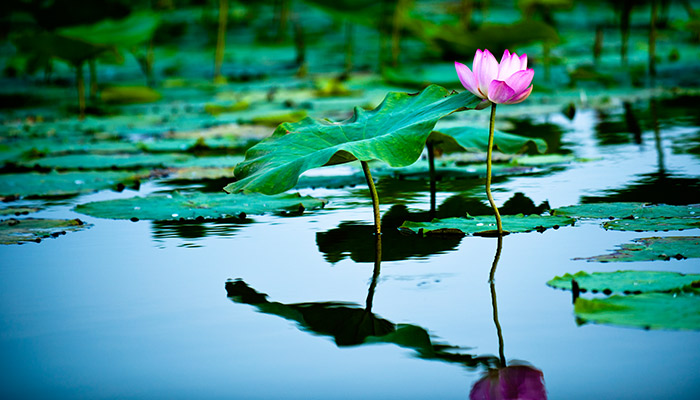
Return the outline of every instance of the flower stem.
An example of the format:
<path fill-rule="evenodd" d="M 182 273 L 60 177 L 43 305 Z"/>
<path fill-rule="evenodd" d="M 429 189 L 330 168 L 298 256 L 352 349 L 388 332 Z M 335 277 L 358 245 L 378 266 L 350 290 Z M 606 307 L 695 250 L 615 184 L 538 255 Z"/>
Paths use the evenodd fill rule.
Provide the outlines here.
<path fill-rule="evenodd" d="M 494 139 L 494 131 L 496 108 L 496 104 L 493 102 L 491 111 L 489 135 L 487 153 L 487 163 L 486 192 L 489 202 L 495 213 L 495 219 L 496 217 L 498 235 L 501 236 L 503 233 L 503 229 L 500 214 L 492 196 L 491 189 L 492 156 L 492 152 Z"/>
<path fill-rule="evenodd" d="M 430 219 L 435 218 L 436 210 L 436 178 L 435 165 L 434 144 L 432 141 L 428 140 L 426 144 L 427 148 L 429 167 L 430 191 Z"/>
<path fill-rule="evenodd" d="M 504 352 L 504 342 L 501 325 L 500 325 L 498 316 L 497 301 L 495 285 L 495 276 L 496 270 L 502 249 L 502 236 L 498 236 L 498 242 L 497 249 L 489 276 L 489 280 L 491 295 L 493 315 L 493 318 L 497 331 L 499 346 L 499 359 L 501 364 L 500 367 L 506 367 L 506 360 Z"/>
<path fill-rule="evenodd" d="M 379 200 L 377 192 L 371 174 L 370 170 L 366 161 L 361 161 L 361 165 L 369 188 L 372 199 L 374 215 L 375 229 L 375 234 L 380 236 L 381 232 L 381 225 L 379 205 Z"/>

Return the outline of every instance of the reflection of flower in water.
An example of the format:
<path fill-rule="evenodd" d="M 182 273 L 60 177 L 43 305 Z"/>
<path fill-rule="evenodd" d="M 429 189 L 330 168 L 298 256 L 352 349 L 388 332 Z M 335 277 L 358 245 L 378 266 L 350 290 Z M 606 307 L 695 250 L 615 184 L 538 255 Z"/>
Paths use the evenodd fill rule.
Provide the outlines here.
<path fill-rule="evenodd" d="M 542 400 L 547 398 L 543 375 L 542 371 L 530 366 L 522 365 L 516 365 L 490 371 L 472 387 L 470 394 L 470 400 Z"/>
<path fill-rule="evenodd" d="M 506 361 L 504 353 L 504 343 L 498 316 L 495 286 L 495 275 L 502 248 L 503 238 L 499 236 L 497 249 L 492 266 L 489 279 L 491 292 L 494 323 L 496 327 L 499 341 L 499 354 L 500 368 L 490 370 L 479 380 L 474 384 L 470 393 L 470 400 L 546 400 L 547 398 L 544 382 L 543 372 L 529 365 L 516 365 L 506 366 Z"/>

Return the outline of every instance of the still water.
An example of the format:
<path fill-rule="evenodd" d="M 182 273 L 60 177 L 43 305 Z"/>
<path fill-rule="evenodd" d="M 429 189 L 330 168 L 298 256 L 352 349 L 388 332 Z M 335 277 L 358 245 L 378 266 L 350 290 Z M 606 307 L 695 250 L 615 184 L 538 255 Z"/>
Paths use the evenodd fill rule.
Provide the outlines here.
<path fill-rule="evenodd" d="M 401 237 L 389 227 L 382 240 L 382 265 L 376 263 L 375 241 L 367 227 L 373 216 L 365 185 L 340 189 L 302 189 L 301 193 L 330 200 L 326 208 L 296 217 L 254 216 L 242 221 L 190 223 L 161 223 L 102 220 L 75 213 L 72 206 L 94 200 L 134 196 L 174 188 L 171 182 L 159 181 L 119 193 L 108 191 L 68 199 L 20 202 L 47 206 L 37 217 L 77 218 L 95 224 L 91 229 L 38 243 L 0 247 L 0 392 L 3 398 L 134 398 L 463 399 L 501 351 L 510 366 L 522 361 L 542 371 L 550 399 L 697 399 L 700 395 L 700 332 L 646 330 L 576 323 L 570 293 L 546 287 L 545 282 L 555 276 L 580 271 L 612 271 L 623 269 L 700 272 L 699 259 L 605 264 L 571 260 L 601 254 L 641 236 L 673 236 L 674 232 L 645 233 L 604 231 L 595 220 L 553 230 L 505 236 L 492 286 L 488 279 L 497 250 L 497 239 L 473 237 L 433 240 Z M 496 179 L 494 185 L 498 205 L 520 192 L 536 205 L 547 201 L 551 207 L 598 201 L 650 201 L 678 204 L 700 203 L 698 146 L 700 125 L 692 104 L 673 113 L 664 101 L 614 107 L 604 111 L 580 110 L 571 121 L 560 114 L 511 121 L 512 126 L 529 126 L 517 133 L 556 139 L 558 150 L 574 155 L 577 161 L 522 176 Z M 383 213 L 405 207 L 412 212 L 426 211 L 430 196 L 427 183 L 384 179 L 378 183 Z M 368 320 L 373 329 L 411 328 L 428 334 L 432 353 L 414 343 L 360 343 Z M 437 205 L 459 198 L 487 204 L 480 181 L 439 181 Z M 625 117 L 631 110 L 638 115 L 637 129 Z M 682 234 L 698 235 L 697 229 Z"/>

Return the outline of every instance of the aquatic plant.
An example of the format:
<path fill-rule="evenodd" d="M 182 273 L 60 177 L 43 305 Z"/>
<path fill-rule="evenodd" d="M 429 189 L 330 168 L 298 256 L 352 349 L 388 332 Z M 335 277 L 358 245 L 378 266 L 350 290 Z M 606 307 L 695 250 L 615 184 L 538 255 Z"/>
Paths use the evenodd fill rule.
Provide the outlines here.
<path fill-rule="evenodd" d="M 472 65 L 473 71 L 463 64 L 455 61 L 455 67 L 461 83 L 470 92 L 483 100 L 476 109 L 482 109 L 491 105 L 491 111 L 489 137 L 487 152 L 487 172 L 486 191 L 489 202 L 493 209 L 496 217 L 498 235 L 503 235 L 503 230 L 500 215 L 492 196 L 490 187 L 491 183 L 491 163 L 493 144 L 496 104 L 516 104 L 522 102 L 530 95 L 533 87 L 531 83 L 534 76 L 534 70 L 527 67 L 527 54 L 519 56 L 515 53 L 511 53 L 506 49 L 499 63 L 489 50 L 477 50 Z"/>

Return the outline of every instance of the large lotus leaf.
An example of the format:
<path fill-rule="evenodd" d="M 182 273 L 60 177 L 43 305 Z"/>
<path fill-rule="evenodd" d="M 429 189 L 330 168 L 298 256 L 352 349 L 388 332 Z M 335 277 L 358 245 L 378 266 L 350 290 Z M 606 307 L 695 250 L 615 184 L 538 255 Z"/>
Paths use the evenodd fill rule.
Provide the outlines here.
<path fill-rule="evenodd" d="M 77 219 L 69 220 L 43 219 L 17 219 L 11 218 L 11 219 L 0 221 L 0 244 L 18 244 L 26 242 L 40 242 L 42 238 L 55 237 L 64 234 L 69 231 L 77 231 L 92 226 Z"/>
<path fill-rule="evenodd" d="M 552 211 L 553 215 L 569 216 L 579 218 L 669 218 L 674 217 L 685 218 L 700 217 L 700 204 L 685 205 L 681 206 L 661 205 L 650 205 L 646 203 L 629 203 L 621 202 L 619 203 L 604 203 L 586 204 L 562 207 Z"/>
<path fill-rule="evenodd" d="M 458 234 L 473 234 L 496 229 L 495 217 L 491 216 L 474 216 L 476 217 L 436 219 L 431 222 L 415 222 L 407 221 L 402 224 L 400 228 L 407 229 L 417 233 L 429 234 L 433 235 Z M 548 228 L 557 228 L 561 226 L 570 225 L 574 223 L 573 219 L 565 217 L 557 217 L 532 215 L 528 216 L 518 215 L 502 215 L 503 230 L 513 233 L 519 232 L 542 231 Z"/>
<path fill-rule="evenodd" d="M 40 59 L 47 61 L 51 58 L 57 58 L 74 65 L 79 65 L 85 61 L 98 55 L 102 52 L 108 49 L 107 47 L 90 43 L 78 38 L 71 38 L 56 34 L 47 32 L 35 33 L 24 34 L 13 39 L 14 43 L 21 52 L 31 54 Z"/>
<path fill-rule="evenodd" d="M 620 293 L 661 292 L 684 289 L 696 284 L 700 284 L 700 274 L 685 274 L 663 271 L 640 271 L 629 270 L 625 271 L 588 273 L 581 271 L 572 275 L 568 273 L 562 276 L 557 276 L 546 283 L 550 286 L 561 289 L 572 290 L 572 280 L 576 280 L 581 290 L 607 293 Z"/>
<path fill-rule="evenodd" d="M 622 219 L 605 222 L 602 226 L 606 229 L 624 231 L 661 231 L 678 230 L 700 228 L 700 218 L 642 218 L 638 219 Z"/>
<path fill-rule="evenodd" d="M 694 236 L 692 237 L 655 237 L 635 239 L 633 244 L 621 244 L 619 249 L 610 254 L 583 258 L 575 258 L 575 260 L 582 260 L 604 262 L 639 261 L 669 260 L 672 258 L 680 259 L 691 258 L 700 258 L 700 237 Z"/>
<path fill-rule="evenodd" d="M 588 322 L 649 329 L 692 330 L 700 330 L 700 292 L 695 291 L 676 293 L 646 293 L 629 296 L 623 296 L 617 295 L 601 299 L 585 299 L 580 297 L 576 300 L 574 310 L 578 319 L 583 322 Z"/>
<path fill-rule="evenodd" d="M 429 139 L 439 143 L 444 141 L 447 146 L 455 142 L 460 147 L 464 149 L 476 149 L 480 151 L 487 151 L 489 132 L 488 128 L 483 128 L 468 126 L 458 127 L 442 128 L 432 133 Z M 537 138 L 530 138 L 518 135 L 503 132 L 496 130 L 494 132 L 494 144 L 501 152 L 508 153 L 517 153 L 522 151 L 529 143 L 533 143 L 539 152 L 543 153 L 547 151 L 547 144 L 544 140 Z"/>
<path fill-rule="evenodd" d="M 111 46 L 118 46 L 126 48 L 131 48 L 150 39 L 157 27 L 160 19 L 157 14 L 150 12 L 137 12 L 132 14 L 125 18 L 118 20 L 107 19 L 91 25 L 85 25 L 68 27 L 60 29 L 59 33 L 67 37 L 74 38 L 98 45 Z"/>
<path fill-rule="evenodd" d="M 481 100 L 467 91 L 453 95 L 443 88 L 432 84 L 417 95 L 391 92 L 380 105 L 370 112 L 356 106 L 353 118 L 341 123 L 329 123 L 307 118 L 297 123 L 282 123 L 272 135 L 247 151 L 245 161 L 236 167 L 235 174 L 239 180 L 227 186 L 225 190 L 229 192 L 254 191 L 270 194 L 280 193 L 293 187 L 304 171 L 326 165 L 332 165 L 357 160 L 366 161 L 379 159 L 394 167 L 407 166 L 418 160 L 429 135 L 439 118 L 463 108 L 475 108 Z"/>
<path fill-rule="evenodd" d="M 290 194 L 271 196 L 256 194 L 197 193 L 185 194 L 175 192 L 171 194 L 161 194 L 144 197 L 137 197 L 96 202 L 78 205 L 74 210 L 95 217 L 115 219 L 138 219 L 163 221 L 168 220 L 188 220 L 200 218 L 209 219 L 218 219 L 236 217 L 248 214 L 261 214 L 269 212 L 301 212 L 307 209 L 314 209 L 323 207 L 326 201 L 306 196 L 302 197 L 297 194 Z"/>
<path fill-rule="evenodd" d="M 135 184 L 140 180 L 148 177 L 150 172 L 130 172 L 102 171 L 100 172 L 78 172 L 58 173 L 54 172 L 46 174 L 38 173 L 4 174 L 0 174 L 0 196 L 15 196 L 19 197 L 30 196 L 48 196 L 71 195 L 105 189 L 118 189 Z"/>

